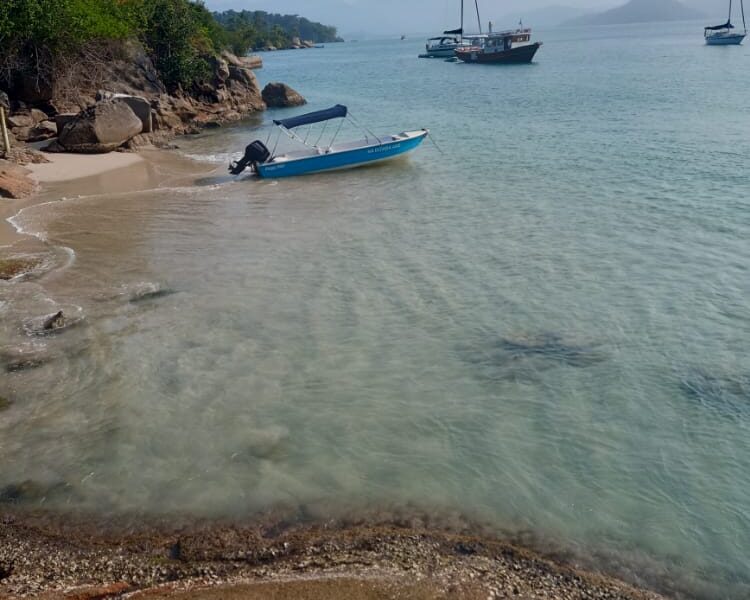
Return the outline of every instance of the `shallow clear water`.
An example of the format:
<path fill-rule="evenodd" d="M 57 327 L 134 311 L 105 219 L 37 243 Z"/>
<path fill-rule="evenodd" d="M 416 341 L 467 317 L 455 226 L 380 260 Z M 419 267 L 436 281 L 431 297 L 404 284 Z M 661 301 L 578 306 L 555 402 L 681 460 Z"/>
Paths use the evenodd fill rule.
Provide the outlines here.
<path fill-rule="evenodd" d="M 13 222 L 48 239 L 35 245 L 59 268 L 24 282 L 0 284 L 3 344 L 54 358 L 38 368 L 6 374 L 1 391 L 14 401 L 0 416 L 0 486 L 27 480 L 38 482 L 45 505 L 99 510 L 243 516 L 281 505 L 321 516 L 406 508 L 467 515 L 506 530 L 526 530 L 648 581 L 668 582 L 702 597 L 748 597 L 750 586 L 750 206 L 748 195 L 750 48 L 705 48 L 699 24 L 547 32 L 535 65 L 499 68 L 416 60 L 421 42 L 371 42 L 265 55 L 261 81 L 285 80 L 306 95 L 312 109 L 345 102 L 359 120 L 384 133 L 428 126 L 443 152 L 428 143 L 407 160 L 367 169 L 278 182 L 232 181 L 220 171 L 189 185 L 68 200 L 24 211 Z M 267 130 L 252 123 L 179 142 L 184 153 L 220 163 Z M 55 337 L 34 335 L 34 318 L 60 306 L 84 319 Z M 266 120 L 295 111 L 270 111 Z"/>

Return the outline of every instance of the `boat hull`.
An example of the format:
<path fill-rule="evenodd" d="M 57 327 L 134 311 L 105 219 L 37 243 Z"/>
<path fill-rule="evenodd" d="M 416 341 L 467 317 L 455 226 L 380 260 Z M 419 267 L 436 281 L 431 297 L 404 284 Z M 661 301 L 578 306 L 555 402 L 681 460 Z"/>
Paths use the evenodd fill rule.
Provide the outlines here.
<path fill-rule="evenodd" d="M 745 34 L 731 34 L 729 35 L 715 35 L 706 37 L 706 45 L 740 45 L 743 41 L 746 36 Z"/>
<path fill-rule="evenodd" d="M 419 58 L 450 58 L 455 56 L 456 47 L 451 47 L 451 48 L 428 50 L 426 53 L 419 55 Z"/>
<path fill-rule="evenodd" d="M 485 52 L 480 49 L 467 49 L 457 50 L 455 54 L 457 58 L 466 63 L 485 64 L 523 64 L 531 62 L 542 44 L 538 42 L 536 43 L 495 52 Z"/>
<path fill-rule="evenodd" d="M 400 140 L 394 140 L 369 146 L 279 162 L 272 162 L 261 164 L 256 167 L 256 173 L 262 178 L 282 178 L 338 170 L 354 168 L 393 159 L 417 148 L 429 133 L 426 129 Z"/>

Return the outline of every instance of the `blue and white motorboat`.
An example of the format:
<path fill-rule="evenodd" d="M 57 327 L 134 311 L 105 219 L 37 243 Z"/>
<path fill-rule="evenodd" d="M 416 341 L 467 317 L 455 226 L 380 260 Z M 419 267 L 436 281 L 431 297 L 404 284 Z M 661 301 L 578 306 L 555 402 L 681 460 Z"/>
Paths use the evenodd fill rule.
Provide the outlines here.
<path fill-rule="evenodd" d="M 729 14 L 727 22 L 723 24 L 704 28 L 704 37 L 707 45 L 740 45 L 747 35 L 747 29 L 745 21 L 744 6 L 743 0 L 740 0 L 741 12 L 743 24 L 743 30 L 736 29 L 732 22 L 732 0 L 729 1 Z"/>
<path fill-rule="evenodd" d="M 430 133 L 427 129 L 408 131 L 392 135 L 378 136 L 363 127 L 366 138 L 339 144 L 334 143 L 344 119 L 348 118 L 357 125 L 344 105 L 337 105 L 331 108 L 272 122 L 279 128 L 279 136 L 284 133 L 294 140 L 302 144 L 302 149 L 277 155 L 267 147 L 270 137 L 265 143 L 257 140 L 247 146 L 243 157 L 229 166 L 230 174 L 237 175 L 241 173 L 249 166 L 260 178 L 277 178 L 295 176 L 357 167 L 393 159 L 413 150 L 419 146 Z M 299 127 L 319 123 L 326 123 L 335 119 L 343 119 L 338 129 L 331 140 L 325 145 L 307 143 L 307 137 L 303 138 L 297 135 L 294 130 Z M 279 147 L 277 138 L 275 147 Z M 322 131 L 317 141 L 322 138 Z"/>

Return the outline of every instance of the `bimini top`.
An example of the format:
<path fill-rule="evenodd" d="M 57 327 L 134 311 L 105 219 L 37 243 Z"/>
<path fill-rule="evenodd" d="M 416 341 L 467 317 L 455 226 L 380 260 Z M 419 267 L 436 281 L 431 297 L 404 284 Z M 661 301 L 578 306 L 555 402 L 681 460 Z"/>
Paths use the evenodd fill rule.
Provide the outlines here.
<path fill-rule="evenodd" d="M 707 31 L 716 31 L 726 29 L 734 29 L 734 27 L 729 20 L 726 24 L 714 26 L 705 27 L 706 32 Z"/>
<path fill-rule="evenodd" d="M 281 120 L 273 120 L 274 124 L 290 129 L 304 125 L 326 121 L 337 118 L 343 118 L 347 116 L 347 107 L 342 105 L 336 105 L 328 109 L 309 113 Z"/>

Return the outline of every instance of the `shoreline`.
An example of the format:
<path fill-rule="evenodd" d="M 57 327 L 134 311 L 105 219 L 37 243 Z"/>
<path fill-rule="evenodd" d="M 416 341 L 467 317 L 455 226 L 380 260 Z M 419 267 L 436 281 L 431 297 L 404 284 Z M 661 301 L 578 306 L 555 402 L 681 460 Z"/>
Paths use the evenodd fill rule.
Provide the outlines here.
<path fill-rule="evenodd" d="M 216 166 L 198 161 L 170 150 L 161 149 L 154 146 L 147 146 L 135 152 L 112 152 L 104 154 L 44 153 L 49 162 L 25 165 L 38 187 L 35 193 L 24 199 L 0 199 L 0 248 L 7 248 L 31 235 L 20 231 L 10 220 L 24 210 L 47 202 L 63 200 L 67 198 L 103 194 L 113 194 L 134 191 L 144 191 L 161 187 L 172 177 L 180 181 L 187 181 L 198 173 L 203 174 L 215 170 Z"/>
<path fill-rule="evenodd" d="M 120 526 L 81 516 L 72 518 L 19 511 L 0 513 L 0 598 L 104 598 L 113 597 L 152 598 L 280 598 L 456 598 L 479 599 L 524 598 L 563 600 L 576 598 L 622 600 L 665 600 L 665 596 L 627 584 L 617 578 L 586 570 L 492 535 L 473 533 L 471 527 L 452 532 L 416 518 L 404 521 L 303 523 L 276 518 L 246 522 L 188 520 L 187 524 L 124 524 Z"/>
<path fill-rule="evenodd" d="M 534 543 L 516 542 L 496 531 L 476 526 L 461 526 L 457 532 L 441 527 L 439 519 L 408 519 L 382 522 L 366 519 L 348 523 L 307 523 L 293 519 L 248 520 L 231 523 L 174 515 L 155 524 L 138 520 L 103 520 L 99 516 L 30 511 L 15 506 L 5 490 L 0 490 L 0 598 L 33 597 L 56 598 L 60 597 L 99 598 L 111 597 L 186 598 L 242 597 L 309 598 L 424 598 L 537 598 L 555 600 L 574 598 L 602 598 L 636 600 L 657 600 L 665 597 L 588 568 L 582 571 L 568 555 L 552 558 L 532 549 Z M 31 235 L 19 232 L 7 219 L 25 208 L 65 198 L 159 188 L 171 184 L 195 185 L 196 178 L 217 170 L 215 166 L 169 151 L 147 148 L 135 154 L 112 153 L 92 162 L 89 155 L 52 155 L 50 164 L 33 165 L 31 170 L 42 187 L 30 198 L 1 204 L 8 237 L 0 230 L 0 246 L 10 245 Z"/>

